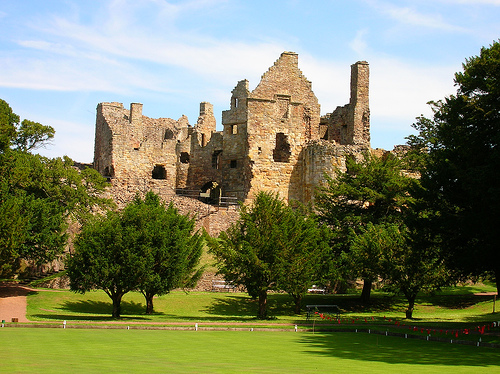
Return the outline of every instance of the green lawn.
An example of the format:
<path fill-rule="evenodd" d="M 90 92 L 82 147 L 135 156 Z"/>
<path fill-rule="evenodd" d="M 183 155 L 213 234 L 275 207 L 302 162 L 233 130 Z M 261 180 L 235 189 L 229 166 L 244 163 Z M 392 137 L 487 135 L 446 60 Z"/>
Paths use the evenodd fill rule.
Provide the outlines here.
<path fill-rule="evenodd" d="M 360 304 L 358 295 L 308 295 L 303 304 L 337 304 L 342 310 L 342 320 L 340 324 L 315 316 L 314 323 L 315 331 L 329 329 L 371 329 L 375 331 L 407 333 L 415 335 L 427 335 L 430 330 L 431 335 L 447 339 L 452 338 L 451 331 L 460 330 L 459 339 L 477 342 L 480 337 L 483 342 L 500 344 L 500 327 L 496 328 L 484 335 L 463 333 L 463 329 L 473 329 L 500 320 L 500 313 L 492 313 L 493 303 L 493 296 L 476 294 L 494 289 L 490 286 L 470 286 L 448 289 L 433 296 L 424 295 L 419 298 L 413 320 L 404 320 L 405 300 L 399 297 L 392 297 L 381 292 L 374 292 L 372 303 L 367 307 Z M 311 329 L 312 320 L 306 320 L 305 312 L 299 315 L 291 313 L 293 307 L 291 298 L 285 294 L 270 294 L 269 299 L 269 309 L 272 320 L 260 321 L 255 319 L 257 304 L 244 293 L 183 292 L 177 291 L 155 299 L 155 313 L 151 315 L 144 315 L 144 299 L 140 293 L 133 292 L 125 295 L 122 304 L 122 317 L 119 322 L 127 324 L 182 324 L 192 327 L 198 322 L 204 327 L 222 323 L 227 327 L 241 327 L 242 322 L 247 327 L 267 327 L 291 329 L 295 323 L 301 329 Z M 33 321 L 58 322 L 65 320 L 70 324 L 84 322 L 88 323 L 104 323 L 114 321 L 111 317 L 111 301 L 103 291 L 90 292 L 83 295 L 64 290 L 39 290 L 31 293 L 28 297 L 28 318 Z"/>
<path fill-rule="evenodd" d="M 240 331 L 212 331 L 118 330 L 23 328 L 2 328 L 0 332 L 0 372 L 13 373 L 178 373 L 335 373 L 473 373 L 477 372 L 500 373 L 499 350 L 481 347 L 467 346 L 358 333 L 327 333 Z"/>
<path fill-rule="evenodd" d="M 245 322 L 254 321 L 258 304 L 244 293 L 183 292 L 175 291 L 169 294 L 154 299 L 155 313 L 150 316 L 144 314 L 145 306 L 143 297 L 140 293 L 132 292 L 125 295 L 122 302 L 122 319 L 130 321 L 165 322 Z M 418 298 L 414 314 L 415 322 L 446 325 L 495 321 L 499 319 L 499 313 L 493 314 L 493 296 L 476 294 L 477 292 L 493 290 L 491 286 L 474 287 L 451 288 L 432 296 L 424 295 Z M 31 293 L 28 297 L 28 319 L 36 321 L 84 320 L 105 321 L 111 319 L 111 299 L 102 291 L 89 292 L 83 295 L 64 290 L 39 290 Z M 404 319 L 406 304 L 403 298 L 395 297 L 376 291 L 372 297 L 372 302 L 368 307 L 360 304 L 358 295 L 307 295 L 303 304 L 334 304 L 340 307 L 344 318 L 368 318 L 375 317 L 380 319 L 385 316 L 394 319 Z M 284 323 L 303 323 L 305 319 L 305 311 L 300 315 L 292 314 L 293 306 L 292 300 L 287 294 L 269 294 L 269 314 L 274 318 L 267 322 Z M 500 309 L 500 300 L 496 309 Z"/>

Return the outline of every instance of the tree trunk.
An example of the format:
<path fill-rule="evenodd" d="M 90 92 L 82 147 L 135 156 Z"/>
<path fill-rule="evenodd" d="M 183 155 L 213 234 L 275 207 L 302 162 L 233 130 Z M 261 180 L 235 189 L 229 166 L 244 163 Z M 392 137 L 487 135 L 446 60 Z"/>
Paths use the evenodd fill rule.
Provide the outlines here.
<path fill-rule="evenodd" d="M 361 297 L 361 301 L 363 304 L 367 304 L 370 302 L 370 298 L 372 285 L 372 280 L 364 279 L 363 287 Z"/>
<path fill-rule="evenodd" d="M 258 318 L 261 319 L 266 319 L 267 317 L 267 291 L 263 291 L 259 293 L 258 301 L 259 303 Z"/>
<path fill-rule="evenodd" d="M 118 294 L 116 294 L 112 295 L 113 307 L 112 317 L 115 318 L 120 318 L 121 310 L 121 300 L 123 295 L 120 293 Z"/>
<path fill-rule="evenodd" d="M 145 293 L 146 307 L 146 312 L 144 312 L 148 315 L 150 315 L 152 314 L 154 309 L 153 306 L 153 300 L 154 294 L 150 293 Z"/>
<path fill-rule="evenodd" d="M 301 295 L 295 295 L 297 296 L 293 296 L 295 305 L 294 312 L 295 310 L 295 314 L 300 314 L 301 309 L 301 305 L 302 297 Z"/>
<path fill-rule="evenodd" d="M 410 319 L 414 318 L 412 316 L 414 308 L 415 298 L 416 300 L 416 295 L 414 296 L 407 297 L 408 304 L 408 308 L 406 311 L 406 319 Z"/>
<path fill-rule="evenodd" d="M 497 296 L 500 296 L 500 268 L 497 268 L 495 271 L 496 284 L 497 288 Z"/>

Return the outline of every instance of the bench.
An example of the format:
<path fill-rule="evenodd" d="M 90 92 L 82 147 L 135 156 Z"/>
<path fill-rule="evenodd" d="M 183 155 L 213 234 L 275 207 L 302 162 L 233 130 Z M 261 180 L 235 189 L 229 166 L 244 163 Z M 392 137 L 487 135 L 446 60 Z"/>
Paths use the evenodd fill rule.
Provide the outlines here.
<path fill-rule="evenodd" d="M 235 290 L 235 286 L 233 284 L 229 283 L 228 283 L 224 280 L 212 280 L 212 291 L 225 291 L 230 292 L 231 289 Z"/>
<path fill-rule="evenodd" d="M 336 305 L 306 305 L 307 313 L 307 320 L 314 316 L 316 312 L 326 314 L 333 314 L 338 319 L 340 316 L 340 308 Z"/>
<path fill-rule="evenodd" d="M 312 287 L 307 290 L 307 292 L 312 293 L 319 293 L 324 294 L 326 293 L 326 289 L 322 288 L 320 288 L 316 285 L 312 285 Z"/>

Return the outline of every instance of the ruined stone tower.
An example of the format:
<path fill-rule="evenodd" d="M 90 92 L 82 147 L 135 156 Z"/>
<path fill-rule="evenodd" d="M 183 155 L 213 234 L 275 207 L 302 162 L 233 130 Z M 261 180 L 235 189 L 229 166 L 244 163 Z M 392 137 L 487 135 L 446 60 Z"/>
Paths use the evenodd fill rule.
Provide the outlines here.
<path fill-rule="evenodd" d="M 363 61 L 355 63 L 351 67 L 351 94 L 349 104 L 341 107 L 337 107 L 333 113 L 328 114 L 321 119 L 323 130 L 322 138 L 335 142 L 341 145 L 357 145 L 370 147 L 370 127 L 369 120 L 370 116 L 369 105 L 369 68 L 368 63 Z"/>
<path fill-rule="evenodd" d="M 369 103 L 369 68 L 367 62 L 358 62 L 351 66 L 351 94 L 349 103 L 320 118 L 320 106 L 310 83 L 298 68 L 298 54 L 285 51 L 262 77 L 256 88 L 250 92 L 248 80 L 239 81 L 231 93 L 230 108 L 222 113 L 223 131 L 216 131 L 216 122 L 212 105 L 207 102 L 200 103 L 200 114 L 195 126 L 190 126 L 186 117 L 175 120 L 166 118 L 152 119 L 142 115 L 142 104 L 131 104 L 129 111 L 119 103 L 100 103 L 97 108 L 94 166 L 102 174 L 110 179 L 115 189 L 130 197 L 137 191 L 152 190 L 165 196 L 188 191 L 213 197 L 230 196 L 242 201 L 249 201 L 261 190 L 279 193 L 283 198 L 309 201 L 313 196 L 315 187 L 323 182 L 325 173 L 333 174 L 337 168 L 344 169 L 346 155 L 357 155 L 370 148 Z"/>

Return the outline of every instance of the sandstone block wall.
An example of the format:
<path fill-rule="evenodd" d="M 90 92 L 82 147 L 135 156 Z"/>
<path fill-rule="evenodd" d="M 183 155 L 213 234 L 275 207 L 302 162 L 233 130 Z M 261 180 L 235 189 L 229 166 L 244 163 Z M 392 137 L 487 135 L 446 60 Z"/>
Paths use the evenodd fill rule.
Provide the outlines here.
<path fill-rule="evenodd" d="M 309 81 L 298 67 L 298 54 L 285 51 L 264 74 L 255 89 L 250 92 L 248 80 L 240 80 L 231 93 L 229 109 L 222 113 L 223 131 L 216 131 L 216 121 L 212 105 L 207 102 L 200 103 L 200 115 L 194 127 L 190 125 L 185 115 L 178 120 L 166 118 L 153 119 L 142 115 L 142 104 L 132 103 L 128 110 L 120 103 L 100 103 L 97 108 L 94 167 L 111 181 L 115 198 L 120 204 L 127 203 L 137 192 L 144 193 L 151 189 L 167 200 L 175 198 L 176 188 L 207 194 L 212 197 L 232 196 L 249 203 L 260 190 L 278 193 L 282 198 L 308 202 L 313 198 L 315 187 L 324 183 L 324 173 L 331 175 L 345 167 L 345 158 L 351 155 L 357 157 L 370 147 L 369 106 L 369 68 L 367 62 L 358 62 L 351 66 L 351 93 L 348 105 L 341 106 L 326 116 L 320 118 L 320 106 Z M 211 212 L 203 218 L 203 225 L 210 227 L 216 220 Z"/>

